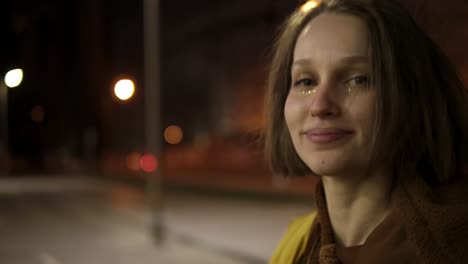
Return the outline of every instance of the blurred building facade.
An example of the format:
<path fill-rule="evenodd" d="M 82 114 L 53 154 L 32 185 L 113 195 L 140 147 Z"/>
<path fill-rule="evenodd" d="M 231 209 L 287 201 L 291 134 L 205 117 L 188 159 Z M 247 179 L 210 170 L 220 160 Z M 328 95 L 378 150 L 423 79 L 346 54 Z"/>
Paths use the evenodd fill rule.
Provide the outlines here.
<path fill-rule="evenodd" d="M 41 171 L 47 172 L 116 170 L 132 171 L 124 164 L 129 153 L 144 153 L 144 115 L 142 1 L 79 0 L 4 0 L 0 9 L 0 28 L 3 40 L 0 45 L 0 69 L 1 73 L 20 64 L 25 70 L 24 84 L 17 89 L 9 91 L 9 118 L 11 165 L 13 172 Z M 159 158 L 167 170 L 175 169 L 226 170 L 230 168 L 234 171 L 266 171 L 261 159 L 260 146 L 256 140 L 262 125 L 262 111 L 270 49 L 281 22 L 300 2 L 263 0 L 247 1 L 182 0 L 178 1 L 161 0 L 161 57 L 162 129 L 176 124 L 183 130 L 183 139 L 176 145 L 165 142 L 163 138 L 165 156 Z M 468 2 L 461 0 L 453 0 L 449 5 L 433 0 L 401 0 L 414 14 L 417 21 L 444 50 L 460 69 L 460 73 L 468 83 L 468 52 L 466 48 L 468 41 Z M 136 83 L 135 95 L 124 103 L 112 96 L 114 82 L 122 77 L 130 78 Z M 43 118 L 39 122 L 32 117 L 32 110 L 38 106 L 43 108 Z"/>

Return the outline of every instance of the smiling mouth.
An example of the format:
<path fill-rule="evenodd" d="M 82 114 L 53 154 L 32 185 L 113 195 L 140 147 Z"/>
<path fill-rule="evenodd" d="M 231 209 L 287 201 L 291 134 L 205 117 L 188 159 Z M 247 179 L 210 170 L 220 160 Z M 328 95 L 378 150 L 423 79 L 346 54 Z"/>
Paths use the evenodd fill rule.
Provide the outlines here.
<path fill-rule="evenodd" d="M 340 129 L 331 128 L 327 128 L 325 129 L 316 129 L 308 130 L 305 134 L 309 141 L 310 141 L 315 144 L 327 144 L 335 142 L 343 139 L 349 137 L 352 133 L 352 131 Z"/>

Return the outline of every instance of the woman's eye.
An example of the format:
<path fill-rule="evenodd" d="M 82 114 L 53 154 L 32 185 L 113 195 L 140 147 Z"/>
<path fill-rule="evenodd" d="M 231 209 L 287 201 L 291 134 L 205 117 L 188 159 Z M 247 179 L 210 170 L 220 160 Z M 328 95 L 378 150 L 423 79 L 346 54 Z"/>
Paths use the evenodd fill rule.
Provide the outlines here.
<path fill-rule="evenodd" d="M 364 87 L 368 87 L 369 85 L 369 79 L 367 76 L 363 75 L 361 75 L 353 77 L 347 81 L 347 85 L 352 86 Z"/>
<path fill-rule="evenodd" d="M 314 85 L 314 81 L 313 83 L 312 79 L 306 78 L 302 78 L 304 79 L 300 79 L 294 82 L 294 86 L 310 86 Z"/>
<path fill-rule="evenodd" d="M 302 95 L 307 95 L 315 93 L 316 83 L 313 79 L 307 78 L 302 78 L 293 82 L 293 87 L 295 91 Z"/>

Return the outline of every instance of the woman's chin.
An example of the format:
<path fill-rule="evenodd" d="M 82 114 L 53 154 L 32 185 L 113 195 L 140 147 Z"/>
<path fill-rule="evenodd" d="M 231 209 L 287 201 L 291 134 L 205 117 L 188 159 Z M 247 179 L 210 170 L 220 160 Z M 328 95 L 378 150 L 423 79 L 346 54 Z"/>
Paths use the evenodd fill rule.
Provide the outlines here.
<path fill-rule="evenodd" d="M 309 167 L 314 173 L 315 174 L 322 176 L 330 176 L 343 174 L 346 170 L 341 167 L 342 166 L 338 166 L 331 164 L 310 164 Z"/>
<path fill-rule="evenodd" d="M 337 160 L 331 159 L 314 159 L 307 162 L 306 163 L 311 170 L 315 174 L 322 176 L 336 176 L 348 174 L 356 169 L 356 164 L 351 164 L 341 159 Z"/>

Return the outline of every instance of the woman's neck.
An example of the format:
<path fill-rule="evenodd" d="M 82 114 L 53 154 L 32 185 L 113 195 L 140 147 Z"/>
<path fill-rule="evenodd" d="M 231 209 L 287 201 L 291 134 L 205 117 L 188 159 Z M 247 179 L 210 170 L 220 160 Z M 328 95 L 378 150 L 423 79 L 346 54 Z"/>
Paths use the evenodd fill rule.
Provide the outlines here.
<path fill-rule="evenodd" d="M 374 173 L 364 177 L 354 177 L 357 175 L 336 176 L 323 176 L 322 178 L 329 216 L 331 225 L 334 232 L 336 241 L 339 246 L 349 247 L 363 244 L 369 235 L 388 215 L 390 211 L 390 200 L 392 185 L 390 174 L 382 173 Z"/>

